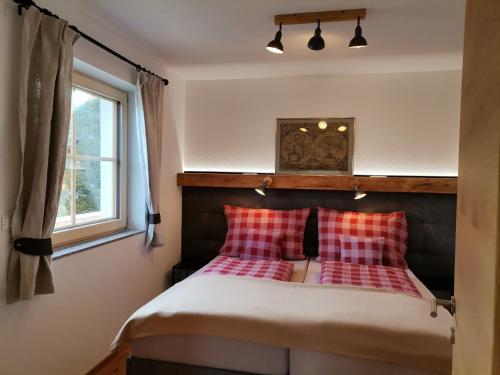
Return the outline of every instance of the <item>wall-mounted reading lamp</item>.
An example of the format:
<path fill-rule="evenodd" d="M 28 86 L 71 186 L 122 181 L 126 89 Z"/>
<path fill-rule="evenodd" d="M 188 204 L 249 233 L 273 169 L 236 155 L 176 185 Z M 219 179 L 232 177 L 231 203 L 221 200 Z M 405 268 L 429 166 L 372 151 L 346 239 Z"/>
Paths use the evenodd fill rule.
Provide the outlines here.
<path fill-rule="evenodd" d="M 368 194 L 361 190 L 360 191 L 359 185 L 356 183 L 354 186 L 353 191 L 355 192 L 354 197 L 355 200 L 358 200 L 363 198 Z"/>
<path fill-rule="evenodd" d="M 270 177 L 265 177 L 262 183 L 259 187 L 255 188 L 255 191 L 259 194 L 263 196 L 266 196 L 266 190 L 272 183 L 272 178 Z"/>

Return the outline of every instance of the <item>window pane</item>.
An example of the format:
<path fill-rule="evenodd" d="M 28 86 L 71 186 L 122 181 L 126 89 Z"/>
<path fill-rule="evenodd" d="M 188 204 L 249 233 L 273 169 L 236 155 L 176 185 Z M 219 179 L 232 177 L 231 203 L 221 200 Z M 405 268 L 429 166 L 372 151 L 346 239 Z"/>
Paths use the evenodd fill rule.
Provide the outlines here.
<path fill-rule="evenodd" d="M 87 160 L 76 160 L 75 173 L 76 207 L 75 211 L 76 215 L 76 225 L 97 221 L 114 218 L 116 217 L 115 202 L 116 202 L 115 187 L 115 173 L 114 162 L 109 161 Z"/>
<path fill-rule="evenodd" d="M 78 155 L 107 157 L 114 157 L 114 138 L 116 103 L 112 101 L 78 88 L 73 88 L 72 102 L 73 118 L 73 126 L 75 126 L 75 134 L 76 152 Z"/>
<path fill-rule="evenodd" d="M 61 195 L 59 203 L 55 227 L 57 229 L 70 226 L 72 225 L 71 208 L 72 203 L 71 201 L 72 197 L 71 180 L 71 159 L 68 158 L 66 162 L 66 167 L 63 179 Z"/>
<path fill-rule="evenodd" d="M 66 168 L 58 208 L 54 237 L 56 245 L 63 244 L 94 237 L 126 226 L 125 216 L 120 216 L 127 207 L 121 207 L 121 183 L 119 179 L 124 171 L 119 134 L 127 128 L 122 129 L 120 114 L 121 108 L 126 113 L 126 94 L 86 77 L 82 77 L 75 73 L 75 82 L 72 88 L 72 100 L 66 156 Z M 109 96 L 122 98 L 120 100 L 112 99 Z"/>

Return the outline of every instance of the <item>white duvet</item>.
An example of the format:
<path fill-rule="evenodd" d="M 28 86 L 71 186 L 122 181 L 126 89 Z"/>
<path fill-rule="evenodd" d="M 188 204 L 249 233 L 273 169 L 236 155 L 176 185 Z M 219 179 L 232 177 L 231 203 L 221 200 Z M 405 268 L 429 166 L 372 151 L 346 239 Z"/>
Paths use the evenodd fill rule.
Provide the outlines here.
<path fill-rule="evenodd" d="M 204 275 L 190 278 L 176 285 L 141 308 L 127 321 L 113 343 L 114 347 L 136 339 L 165 335 L 206 335 L 270 345 L 336 354 L 378 361 L 443 373 L 449 373 L 451 365 L 451 347 L 449 338 L 452 319 L 447 310 L 441 309 L 436 319 L 429 316 L 429 305 L 426 300 L 389 292 L 356 288 L 280 282 L 215 275 Z"/>

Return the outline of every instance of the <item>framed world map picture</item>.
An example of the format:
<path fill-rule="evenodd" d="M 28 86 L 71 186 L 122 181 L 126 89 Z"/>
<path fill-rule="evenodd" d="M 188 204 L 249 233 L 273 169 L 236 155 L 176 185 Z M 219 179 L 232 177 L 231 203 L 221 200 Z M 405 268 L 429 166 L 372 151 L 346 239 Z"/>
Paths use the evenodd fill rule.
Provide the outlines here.
<path fill-rule="evenodd" d="M 352 165 L 354 138 L 354 118 L 311 118 L 307 119 L 277 119 L 276 151 L 276 173 L 281 174 L 303 173 L 312 174 L 325 174 L 352 175 Z"/>

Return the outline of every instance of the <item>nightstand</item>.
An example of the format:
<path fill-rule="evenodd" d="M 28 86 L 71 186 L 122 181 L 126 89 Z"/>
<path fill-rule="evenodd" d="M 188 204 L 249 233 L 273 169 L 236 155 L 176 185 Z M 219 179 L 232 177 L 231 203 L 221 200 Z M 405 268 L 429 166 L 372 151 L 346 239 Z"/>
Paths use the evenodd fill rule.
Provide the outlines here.
<path fill-rule="evenodd" d="M 207 262 L 182 261 L 173 266 L 172 271 L 172 279 L 171 281 L 173 285 L 183 280 L 197 271 L 203 267 Z"/>

